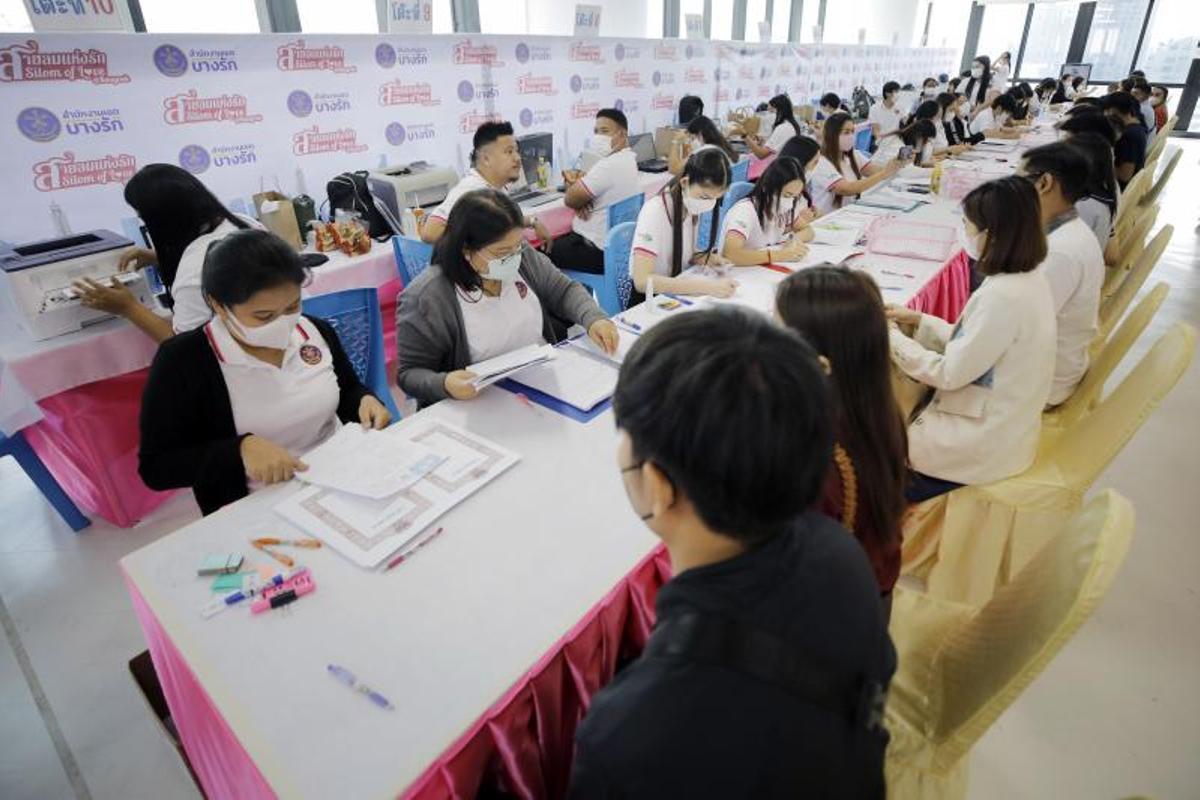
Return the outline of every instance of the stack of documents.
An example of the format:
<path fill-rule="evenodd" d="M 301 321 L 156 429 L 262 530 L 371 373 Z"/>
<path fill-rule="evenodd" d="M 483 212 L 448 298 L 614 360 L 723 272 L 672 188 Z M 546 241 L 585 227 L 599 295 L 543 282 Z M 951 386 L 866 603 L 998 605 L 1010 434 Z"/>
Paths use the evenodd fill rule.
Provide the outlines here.
<path fill-rule="evenodd" d="M 944 262 L 957 247 L 956 229 L 949 225 L 916 221 L 903 218 L 880 219 L 868 232 L 869 244 L 868 251 L 873 254 Z"/>
<path fill-rule="evenodd" d="M 619 372 L 617 365 L 610 356 L 589 352 L 587 345 L 570 343 L 556 349 L 553 358 L 522 369 L 511 377 L 512 381 L 540 392 L 584 412 L 590 411 L 614 393 Z"/>
<path fill-rule="evenodd" d="M 473 385 L 477 388 L 481 389 L 532 365 L 554 358 L 554 348 L 549 345 L 530 345 L 490 359 L 468 366 L 467 369 L 475 374 Z"/>

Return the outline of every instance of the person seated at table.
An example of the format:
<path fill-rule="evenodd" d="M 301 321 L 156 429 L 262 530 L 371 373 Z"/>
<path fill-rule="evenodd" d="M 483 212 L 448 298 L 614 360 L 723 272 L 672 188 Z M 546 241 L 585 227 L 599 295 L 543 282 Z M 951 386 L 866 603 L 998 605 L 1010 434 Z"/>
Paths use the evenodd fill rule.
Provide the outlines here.
<path fill-rule="evenodd" d="M 814 216 L 805 197 L 805 183 L 803 167 L 794 157 L 780 156 L 771 163 L 759 178 L 750 194 L 733 205 L 724 219 L 722 255 L 737 266 L 752 266 L 800 260 L 808 253 L 806 242 L 813 240 L 813 232 L 809 226 Z"/>
<path fill-rule="evenodd" d="M 808 207 L 817 215 L 807 184 L 819 164 L 821 158 L 820 145 L 816 140 L 808 136 L 798 136 L 789 140 L 780 151 L 778 158 L 794 158 L 802 165 L 806 184 L 803 195 Z"/>
<path fill-rule="evenodd" d="M 1029 98 L 1026 94 L 1027 90 L 1031 96 L 1032 91 L 1026 82 L 1012 86 L 1004 92 L 1013 98 L 1015 105 L 1015 110 L 1012 116 L 1013 122 L 1017 124 L 1028 124 L 1032 117 L 1030 110 Z"/>
<path fill-rule="evenodd" d="M 980 134 L 988 138 L 1013 139 L 1020 139 L 1021 131 L 1012 126 L 1014 116 L 1017 110 L 1016 100 L 1010 94 L 1003 94 L 996 97 L 987 107 L 976 113 L 970 123 L 970 129 L 973 133 Z"/>
<path fill-rule="evenodd" d="M 468 366 L 530 345 L 557 341 L 554 318 L 583 326 L 589 337 L 607 352 L 615 352 L 619 333 L 584 287 L 566 277 L 544 254 L 524 244 L 521 209 L 505 194 L 489 188 L 466 193 L 451 212 L 446 232 L 435 250 L 431 265 L 400 294 L 397 312 L 398 386 L 424 406 L 449 398 L 468 400 L 479 394 Z"/>
<path fill-rule="evenodd" d="M 1062 100 L 1055 101 L 1054 98 L 1059 84 L 1052 78 L 1046 78 L 1041 81 L 1036 88 L 1035 92 L 1039 105 L 1044 108 L 1048 108 L 1059 103 L 1066 102 Z"/>
<path fill-rule="evenodd" d="M 916 109 L 921 103 L 936 99 L 939 93 L 939 82 L 937 78 L 931 77 L 927 77 L 922 84 L 921 94 L 915 99 L 909 111 L 911 113 L 915 113 Z"/>
<path fill-rule="evenodd" d="M 1130 93 L 1138 102 L 1140 107 L 1140 120 L 1148 135 L 1156 131 L 1154 106 L 1151 101 L 1152 95 L 1152 87 L 1144 77 L 1132 76 L 1122 81 L 1122 91 Z"/>
<path fill-rule="evenodd" d="M 685 128 L 695 119 L 704 114 L 704 104 L 703 99 L 695 95 L 685 95 L 679 99 L 677 115 L 678 123 L 678 127 Z"/>
<path fill-rule="evenodd" d="M 816 169 L 808 175 L 808 188 L 818 214 L 825 214 L 840 206 L 845 198 L 853 198 L 893 176 L 907 162 L 891 161 L 885 164 L 871 163 L 869 156 L 855 150 L 855 124 L 846 112 L 837 112 L 826 121 L 822 131 L 822 157 Z"/>
<path fill-rule="evenodd" d="M 254 229 L 233 233 L 209 247 L 202 270 L 202 289 L 216 316 L 201 327 L 180 334 L 163 343 L 153 361 L 142 399 L 140 422 L 139 473 L 149 489 L 162 490 L 190 487 L 202 512 L 207 515 L 247 495 L 253 488 L 290 480 L 296 472 L 308 469 L 301 458 L 346 423 L 357 422 L 365 428 L 381 429 L 391 421 L 386 407 L 361 384 L 333 328 L 324 321 L 301 314 L 301 290 L 310 274 L 293 248 L 274 234 Z"/>
<path fill-rule="evenodd" d="M 142 220 L 155 249 L 131 248 L 122 254 L 118 269 L 124 271 L 155 265 L 162 283 L 169 292 L 172 316 L 164 318 L 139 302 L 133 292 L 115 279 L 106 285 L 91 279 L 75 282 L 83 306 L 126 318 L 159 343 L 175 334 L 200 327 L 212 317 L 201 290 L 201 272 L 206 250 L 209 245 L 238 230 L 259 226 L 257 222 L 229 211 L 195 175 L 175 165 L 151 163 L 138 170 L 125 186 L 124 198 Z"/>
<path fill-rule="evenodd" d="M 1055 142 L 1025 151 L 1018 173 L 1032 182 L 1038 194 L 1041 220 L 1046 232 L 1048 253 L 1039 269 L 1050 286 L 1057 318 L 1057 353 L 1054 380 L 1048 400 L 1048 406 L 1057 406 L 1068 399 L 1089 367 L 1088 349 L 1098 332 L 1098 314 L 1105 269 L 1103 253 L 1093 232 L 1076 212 L 1076 203 L 1087 195 L 1090 160 L 1079 150 L 1066 142 Z"/>
<path fill-rule="evenodd" d="M 719 269 L 729 263 L 711 250 L 716 247 L 719 222 L 716 205 L 730 184 L 730 162 L 721 149 L 707 146 L 692 154 L 687 161 L 682 174 L 645 202 L 638 216 L 631 251 L 631 275 L 635 292 L 630 304 L 640 302 L 651 282 L 656 293 L 672 293 L 730 297 L 735 293 L 738 282 L 721 274 Z M 696 253 L 697 218 L 710 211 L 709 227 L 710 250 Z M 682 274 L 685 265 L 704 265 L 710 274 Z"/>
<path fill-rule="evenodd" d="M 1076 202 L 1076 209 L 1081 219 L 1092 231 L 1102 249 L 1106 266 L 1116 264 L 1120 256 L 1120 243 L 1114 225 L 1118 202 L 1112 143 L 1096 132 L 1070 133 L 1064 141 L 1080 151 L 1088 159 L 1089 169 L 1086 196 Z"/>
<path fill-rule="evenodd" d="M 906 496 L 914 504 L 968 484 L 990 483 L 1016 475 L 1031 466 L 1037 450 L 1042 412 L 1049 397 L 1055 371 L 1056 329 L 1054 301 L 1049 284 L 1038 268 L 1048 252 L 1036 192 L 1028 179 L 1012 176 L 985 183 L 971 191 L 962 202 L 963 219 L 960 234 L 966 254 L 976 261 L 975 270 L 985 277 L 954 325 L 939 318 L 895 305 L 887 306 L 888 317 L 899 325 L 890 328 L 892 360 L 906 375 L 934 390 L 927 403 L 916 408 L 908 426 L 909 458 L 912 470 Z"/>
<path fill-rule="evenodd" d="M 564 203 L 576 212 L 571 231 L 555 239 L 549 253 L 554 264 L 560 268 L 602 275 L 604 268 L 604 247 L 608 229 L 607 207 L 642 192 L 635 153 L 628 145 L 628 121 L 622 110 L 607 108 L 597 112 L 589 150 L 598 160 L 585 174 L 577 170 L 563 171 L 566 188 Z"/>
<path fill-rule="evenodd" d="M 818 509 L 839 522 L 858 539 L 869 556 L 886 609 L 890 606 L 890 595 L 899 576 L 901 549 L 901 521 L 906 510 L 907 446 L 905 427 L 893 389 L 887 318 L 880 290 L 868 273 L 827 264 L 793 273 L 777 288 L 775 313 L 784 324 L 801 334 L 828 363 L 834 410 L 835 453 Z"/>
<path fill-rule="evenodd" d="M 1147 131 L 1142 123 L 1140 104 L 1131 94 L 1122 91 L 1105 96 L 1104 100 L 1104 112 L 1120 131 L 1120 136 L 1114 149 L 1116 174 L 1121 190 L 1125 189 L 1132 177 L 1144 167 L 1148 141 Z"/>
<path fill-rule="evenodd" d="M 877 165 L 885 165 L 899 159 L 902 148 L 910 147 L 912 155 L 907 160 L 911 159 L 916 166 L 933 167 L 935 150 L 936 128 L 930 119 L 916 119 L 903 128 L 885 134 L 879 141 L 878 148 L 870 160 Z"/>
<path fill-rule="evenodd" d="M 747 136 L 746 142 L 754 156 L 761 159 L 767 158 L 778 152 L 789 139 L 802 133 L 801 125 L 796 119 L 792 102 L 786 94 L 779 94 L 768 100 L 768 109 L 775 113 L 774 124 L 769 137 L 764 140 L 761 136 Z"/>
<path fill-rule="evenodd" d="M 897 97 L 900 91 L 900 84 L 895 81 L 888 81 L 883 85 L 881 101 L 871 106 L 868 118 L 871 128 L 873 140 L 877 143 L 885 134 L 900 128 L 906 113 L 897 105 Z"/>
<path fill-rule="evenodd" d="M 1166 86 L 1159 84 L 1153 84 L 1151 91 L 1151 104 L 1153 108 L 1155 116 L 1155 130 L 1160 133 L 1169 120 L 1169 114 L 1167 104 L 1167 99 L 1169 95 L 1169 91 Z"/>
<path fill-rule="evenodd" d="M 736 163 L 740 157 L 712 120 L 702 114 L 691 121 L 684 132 L 673 140 L 668 159 L 669 169 L 672 175 L 680 175 L 688 157 L 701 147 L 708 145 L 717 147 L 724 151 L 732 163 Z"/>
<path fill-rule="evenodd" d="M 817 120 L 826 120 L 839 112 L 843 111 L 843 105 L 839 96 L 832 91 L 821 96 L 818 109 Z"/>
<path fill-rule="evenodd" d="M 990 105 L 994 98 L 999 95 L 1000 91 L 992 86 L 992 74 L 990 57 L 981 54 L 973 60 L 967 82 L 963 88 L 963 93 L 972 112 Z"/>
<path fill-rule="evenodd" d="M 871 706 L 883 702 L 896 662 L 869 562 L 858 543 L 838 523 L 810 509 L 818 499 L 831 464 L 833 433 L 825 376 L 811 347 L 799 335 L 747 309 L 717 309 L 672 316 L 644 334 L 623 363 L 613 402 L 618 437 L 616 465 L 634 513 L 667 546 L 674 575 L 657 593 L 655 626 L 643 653 L 596 694 L 575 736 L 575 756 L 568 798 L 883 798 L 883 760 L 887 737 Z M 811 665 L 804 682 L 786 665 Z"/>
<path fill-rule="evenodd" d="M 942 93 L 937 99 L 940 112 L 940 118 L 936 116 L 934 121 L 939 123 L 938 127 L 946 148 L 954 154 L 968 150 L 975 144 L 984 139 L 983 135 L 973 136 L 969 129 L 966 110 L 966 101 L 962 94 Z"/>
<path fill-rule="evenodd" d="M 952 112 L 948 116 L 947 107 L 953 103 L 954 95 L 939 95 L 937 99 L 922 102 L 907 121 L 906 126 L 918 121 L 927 120 L 932 125 L 935 135 L 929 143 L 929 147 L 922 150 L 919 161 L 922 166 L 932 166 L 935 159 L 957 154 L 970 149 L 970 144 L 958 142 L 952 144 L 946 133 L 953 122 Z M 945 105 L 940 101 L 943 96 L 947 99 Z"/>
<path fill-rule="evenodd" d="M 444 233 L 449 215 L 457 202 L 467 192 L 486 188 L 507 191 L 507 186 L 520 179 L 523 168 L 512 125 L 508 122 L 487 121 L 479 126 L 473 135 L 473 148 L 469 156 L 471 167 L 436 208 L 425 217 L 420 232 L 421 240 L 431 244 L 436 243 Z M 549 247 L 552 239 L 548 231 L 536 217 L 524 216 L 524 227 L 533 230 L 545 249 Z"/>

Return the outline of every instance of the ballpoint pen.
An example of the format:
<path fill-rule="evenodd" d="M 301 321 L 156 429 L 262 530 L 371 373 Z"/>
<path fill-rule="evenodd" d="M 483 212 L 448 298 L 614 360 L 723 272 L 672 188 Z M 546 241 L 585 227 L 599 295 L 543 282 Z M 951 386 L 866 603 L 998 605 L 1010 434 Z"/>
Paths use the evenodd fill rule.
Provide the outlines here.
<path fill-rule="evenodd" d="M 357 680 L 353 673 L 343 667 L 333 664 L 327 664 L 327 671 L 341 683 L 351 689 L 363 695 L 378 707 L 387 710 L 396 710 L 387 698 L 373 689 Z"/>
<path fill-rule="evenodd" d="M 322 542 L 318 539 L 282 539 L 270 537 L 256 538 L 251 542 L 255 545 L 274 546 L 290 546 L 311 549 L 316 549 L 322 547 Z"/>
<path fill-rule="evenodd" d="M 392 569 L 405 561 L 419 550 L 439 536 L 443 532 L 444 528 L 440 526 L 434 533 L 424 540 L 418 543 L 415 547 L 391 560 L 385 567 L 385 571 Z"/>

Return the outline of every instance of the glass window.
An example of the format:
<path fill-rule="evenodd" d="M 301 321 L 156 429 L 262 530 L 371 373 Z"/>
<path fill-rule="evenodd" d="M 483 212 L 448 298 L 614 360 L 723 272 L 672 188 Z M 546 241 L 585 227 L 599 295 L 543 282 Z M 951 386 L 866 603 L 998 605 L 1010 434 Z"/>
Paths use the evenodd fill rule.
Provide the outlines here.
<path fill-rule="evenodd" d="M 800 34 L 800 41 L 808 43 L 814 42 L 813 30 L 814 26 L 818 25 L 819 13 L 819 0 L 804 0 L 802 11 L 802 24 Z"/>
<path fill-rule="evenodd" d="M 933 48 L 953 48 L 956 54 L 952 62 L 956 69 L 961 60 L 961 50 L 964 44 L 970 15 L 971 4 L 963 2 L 949 2 L 949 0 L 932 0 L 932 12 L 929 18 L 929 32 L 926 46 Z M 921 23 L 923 31 L 923 18 Z"/>
<path fill-rule="evenodd" d="M 722 41 L 732 40 L 732 28 L 734 0 L 713 0 L 711 5 L 712 9 L 711 30 L 711 39 Z M 685 31 L 681 25 L 681 32 Z"/>
<path fill-rule="evenodd" d="M 454 32 L 453 21 L 453 13 L 451 9 L 451 0 L 433 0 L 433 6 L 432 10 L 433 16 L 433 23 L 432 32 L 435 34 L 446 34 Z"/>
<path fill-rule="evenodd" d="M 296 0 L 302 30 L 306 32 L 327 33 L 379 33 L 379 26 L 375 3 L 371 0 L 342 0 L 337 3 L 331 3 L 326 0 Z"/>
<path fill-rule="evenodd" d="M 773 8 L 773 16 L 771 32 L 771 42 L 782 43 L 788 42 L 792 4 L 791 0 L 775 0 Z"/>
<path fill-rule="evenodd" d="M 1016 3 L 995 3 L 985 6 L 976 52 L 971 56 L 988 55 L 994 64 L 999 55 L 1006 51 L 1010 53 L 1012 62 L 1015 63 L 1024 29 L 1024 25 L 1027 12 L 1027 5 Z M 935 14 L 938 13 L 935 2 Z"/>
<path fill-rule="evenodd" d="M 644 4 L 646 14 L 645 21 L 645 37 L 656 39 L 661 38 L 663 34 L 663 0 L 651 0 Z M 681 25 L 681 33 L 683 32 L 682 23 Z"/>
<path fill-rule="evenodd" d="M 0 0 L 0 33 L 32 32 L 33 28 L 26 9 L 22 0 Z"/>
<path fill-rule="evenodd" d="M 744 40 L 748 42 L 759 42 L 759 36 L 758 23 L 765 19 L 766 9 L 766 5 L 765 0 L 747 0 L 746 5 L 746 19 L 744 35 Z"/>
<path fill-rule="evenodd" d="M 1058 3 L 1040 3 L 1035 5 L 1020 71 L 1022 77 L 1032 82 L 1048 77 L 1058 77 L 1060 68 L 1066 60 L 1079 8 L 1079 2 L 1062 2 Z M 1015 64 L 1016 51 L 1012 53 Z"/>
<path fill-rule="evenodd" d="M 1149 81 L 1153 83 L 1184 83 L 1196 51 L 1197 33 L 1200 29 L 1200 4 L 1193 0 L 1156 0 L 1138 61 L 1137 67 L 1145 72 Z"/>
<path fill-rule="evenodd" d="M 510 0 L 479 0 L 478 7 L 481 32 L 487 34 L 526 34 L 527 30 L 526 3 L 515 3 Z"/>
<path fill-rule="evenodd" d="M 1139 35 L 1142 29 L 1149 0 L 1098 0 L 1082 62 L 1093 64 L 1090 81 L 1105 82 L 1122 79 L 1129 73 Z"/>
<path fill-rule="evenodd" d="M 181 3 L 177 0 L 141 0 L 140 4 L 147 31 L 153 33 L 259 33 L 260 29 L 256 6 L 254 0 L 206 0 L 202 3 Z"/>

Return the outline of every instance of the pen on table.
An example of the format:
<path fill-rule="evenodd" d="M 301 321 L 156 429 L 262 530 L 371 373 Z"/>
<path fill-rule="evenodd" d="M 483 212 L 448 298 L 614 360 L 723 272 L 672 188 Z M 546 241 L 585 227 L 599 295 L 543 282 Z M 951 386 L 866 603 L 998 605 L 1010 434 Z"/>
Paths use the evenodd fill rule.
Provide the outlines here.
<path fill-rule="evenodd" d="M 309 549 L 316 549 L 322 547 L 322 542 L 317 539 L 282 539 L 270 537 L 264 537 L 253 540 L 253 544 L 257 545 L 274 546 L 290 546 Z"/>
<path fill-rule="evenodd" d="M 894 286 L 881 286 L 880 289 L 884 291 L 904 291 L 906 287 Z"/>
<path fill-rule="evenodd" d="M 623 317 L 617 317 L 617 322 L 635 332 L 640 333 L 642 330 L 642 326 L 636 323 L 628 321 Z"/>
<path fill-rule="evenodd" d="M 294 560 L 288 556 L 271 550 L 267 547 L 256 542 L 252 545 L 259 550 L 285 566 L 291 567 L 295 565 Z"/>
<path fill-rule="evenodd" d="M 396 557 L 387 564 L 384 571 L 388 571 L 402 563 L 407 559 L 436 538 L 443 532 L 444 528 L 440 526 L 435 532 L 410 550 Z"/>
<path fill-rule="evenodd" d="M 386 697 L 357 680 L 355 676 L 349 670 L 334 664 L 328 664 L 327 671 L 344 685 L 368 698 L 374 705 L 386 710 L 395 710 L 395 708 Z"/>
<path fill-rule="evenodd" d="M 915 279 L 915 275 L 907 273 L 898 272 L 886 269 L 881 269 L 881 273 L 898 277 L 902 277 L 910 279 Z"/>
<path fill-rule="evenodd" d="M 689 300 L 685 298 L 674 294 L 668 293 L 660 293 L 664 296 L 668 297 L 678 302 L 683 305 L 688 306 L 692 306 L 694 301 Z"/>

